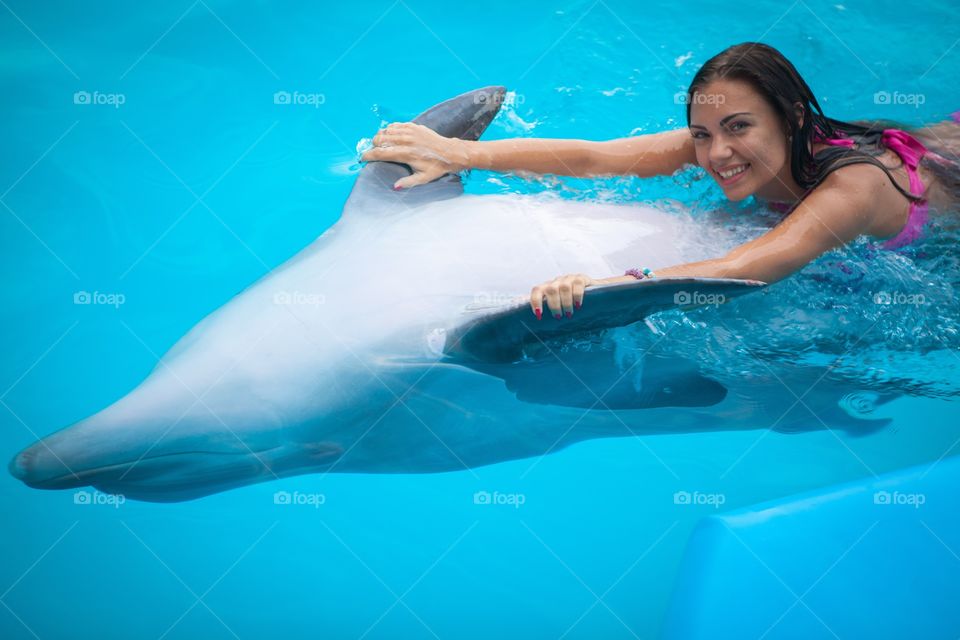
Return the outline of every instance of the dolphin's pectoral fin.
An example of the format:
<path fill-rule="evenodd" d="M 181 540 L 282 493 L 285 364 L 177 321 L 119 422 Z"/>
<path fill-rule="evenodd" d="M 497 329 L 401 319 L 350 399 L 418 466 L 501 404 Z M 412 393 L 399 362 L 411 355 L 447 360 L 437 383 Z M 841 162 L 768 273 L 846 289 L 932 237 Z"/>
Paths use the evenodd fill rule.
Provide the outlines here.
<path fill-rule="evenodd" d="M 647 355 L 642 361 L 624 369 L 616 364 L 611 351 L 565 351 L 553 350 L 540 358 L 508 364 L 463 363 L 471 368 L 503 379 L 507 387 L 519 400 L 533 403 L 601 410 L 629 410 L 665 407 L 703 407 L 717 404 L 727 396 L 727 389 L 719 383 L 700 374 L 696 363 L 685 359 Z"/>
<path fill-rule="evenodd" d="M 546 312 L 539 322 L 534 317 L 527 302 L 515 303 L 473 318 L 446 332 L 444 352 L 459 359 L 493 363 L 513 362 L 521 359 L 527 346 L 556 338 L 580 335 L 593 331 L 632 324 L 653 313 L 698 304 L 721 304 L 733 297 L 759 289 L 764 283 L 748 280 L 667 277 L 607 285 L 586 289 L 583 307 L 570 318 L 555 319 Z"/>
<path fill-rule="evenodd" d="M 632 324 L 653 313 L 690 304 L 722 303 L 731 297 L 759 289 L 764 283 L 746 280 L 690 278 L 657 278 L 588 289 L 583 307 L 571 318 L 535 320 L 526 301 L 484 313 L 444 333 L 443 351 L 452 360 L 463 366 L 501 378 L 520 400 L 536 403 L 599 409 L 641 409 L 663 407 L 703 407 L 717 404 L 727 396 L 727 389 L 720 383 L 701 374 L 696 363 L 680 357 L 649 354 L 624 372 L 615 360 L 614 354 L 592 338 L 607 329 Z"/>
<path fill-rule="evenodd" d="M 430 183 L 399 192 L 393 190 L 393 183 L 412 174 L 411 168 L 405 164 L 382 161 L 373 161 L 366 164 L 359 174 L 344 209 L 344 215 L 357 215 L 367 209 L 380 215 L 389 210 L 406 210 L 416 204 L 456 197 L 462 194 L 463 188 L 459 176 L 448 174 Z M 414 122 L 428 127 L 443 136 L 471 140 L 477 140 L 496 115 L 505 95 L 505 87 L 491 86 L 465 93 L 435 105 L 415 118 Z M 384 204 L 395 206 L 385 208 Z"/>

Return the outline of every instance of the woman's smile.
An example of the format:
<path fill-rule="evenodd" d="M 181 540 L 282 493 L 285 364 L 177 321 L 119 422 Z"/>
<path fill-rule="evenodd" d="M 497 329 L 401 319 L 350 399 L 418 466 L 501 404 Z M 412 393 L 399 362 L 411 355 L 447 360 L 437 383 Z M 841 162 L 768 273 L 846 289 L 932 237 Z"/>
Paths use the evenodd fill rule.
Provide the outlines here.
<path fill-rule="evenodd" d="M 750 163 L 742 163 L 735 165 L 729 165 L 722 168 L 716 168 L 714 172 L 721 186 L 726 187 L 731 185 L 740 180 L 743 175 L 750 169 Z"/>

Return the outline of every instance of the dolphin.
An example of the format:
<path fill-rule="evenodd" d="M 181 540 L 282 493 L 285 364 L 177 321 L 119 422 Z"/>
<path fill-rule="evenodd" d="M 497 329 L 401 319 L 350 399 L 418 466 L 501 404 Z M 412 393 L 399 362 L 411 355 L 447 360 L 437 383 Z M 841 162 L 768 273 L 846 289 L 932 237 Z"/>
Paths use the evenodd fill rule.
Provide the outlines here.
<path fill-rule="evenodd" d="M 525 302 L 531 285 L 566 272 L 621 273 L 640 257 L 651 269 L 707 255 L 711 250 L 669 212 L 654 207 L 580 202 L 548 197 L 464 194 L 460 176 L 452 175 L 400 193 L 390 189 L 395 180 L 411 172 L 406 165 L 374 161 L 363 167 L 336 223 L 304 249 L 203 319 L 171 347 L 141 384 L 109 406 L 28 446 L 10 461 L 10 473 L 32 488 L 63 489 L 88 486 L 136 500 L 167 502 L 190 500 L 237 487 L 300 474 L 339 472 L 404 473 L 452 471 L 549 453 L 588 438 L 725 429 L 804 428 L 811 415 L 791 410 L 796 397 L 784 393 L 779 379 L 736 386 L 706 376 L 700 363 L 652 346 L 642 354 L 609 339 L 612 332 L 628 330 L 653 312 L 674 307 L 683 287 L 732 296 L 761 288 L 761 283 L 685 279 L 589 289 L 583 307 L 573 319 L 536 321 Z M 452 98 L 424 112 L 414 120 L 444 135 L 476 140 L 492 121 L 504 99 L 504 87 L 487 87 Z M 822 385 L 805 397 L 806 404 L 831 408 L 838 424 L 863 422 L 836 408 L 841 394 Z M 813 381 L 822 373 L 812 370 L 800 374 Z"/>

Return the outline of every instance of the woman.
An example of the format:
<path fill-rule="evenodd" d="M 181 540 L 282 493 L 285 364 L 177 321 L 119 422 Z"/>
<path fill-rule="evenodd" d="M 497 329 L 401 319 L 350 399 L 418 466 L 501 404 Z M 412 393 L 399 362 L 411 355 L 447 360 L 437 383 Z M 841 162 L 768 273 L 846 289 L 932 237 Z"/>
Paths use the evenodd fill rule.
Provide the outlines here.
<path fill-rule="evenodd" d="M 949 157 L 932 152 L 915 136 L 887 123 L 848 123 L 826 117 L 812 93 L 791 63 L 778 50 L 760 43 L 743 43 L 729 48 L 707 61 L 694 77 L 687 94 L 687 128 L 636 137 L 599 142 L 577 140 L 523 139 L 477 142 L 445 138 L 425 127 L 410 123 L 391 124 L 374 137 L 374 146 L 362 159 L 395 161 L 409 164 L 415 173 L 395 183 L 394 189 L 408 188 L 469 167 L 498 171 L 524 171 L 575 176 L 634 175 L 645 177 L 670 174 L 694 162 L 705 169 L 733 202 L 755 195 L 786 215 L 773 229 L 718 258 L 651 271 L 640 268 L 613 277 L 595 278 L 585 274 L 565 274 L 532 288 L 530 305 L 539 321 L 544 301 L 555 318 L 570 317 L 582 304 L 585 287 L 657 276 L 683 276 L 740 278 L 774 282 L 789 275 L 824 253 L 864 235 L 883 240 L 881 247 L 894 250 L 919 238 L 931 212 L 943 212 L 960 202 L 960 111 L 949 121 L 913 132 Z"/>

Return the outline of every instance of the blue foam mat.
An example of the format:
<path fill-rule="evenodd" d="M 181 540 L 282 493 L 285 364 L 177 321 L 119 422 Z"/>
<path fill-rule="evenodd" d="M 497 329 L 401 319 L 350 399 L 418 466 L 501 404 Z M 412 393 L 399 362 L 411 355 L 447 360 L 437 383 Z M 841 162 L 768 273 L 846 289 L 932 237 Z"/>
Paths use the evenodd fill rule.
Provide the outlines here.
<path fill-rule="evenodd" d="M 960 637 L 960 456 L 856 482 L 837 485 L 705 518 L 699 522 L 688 543 L 661 635 L 665 640 L 779 638 L 927 639 Z"/>

